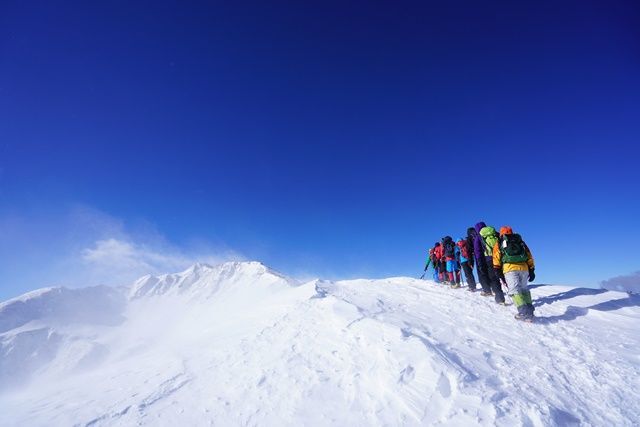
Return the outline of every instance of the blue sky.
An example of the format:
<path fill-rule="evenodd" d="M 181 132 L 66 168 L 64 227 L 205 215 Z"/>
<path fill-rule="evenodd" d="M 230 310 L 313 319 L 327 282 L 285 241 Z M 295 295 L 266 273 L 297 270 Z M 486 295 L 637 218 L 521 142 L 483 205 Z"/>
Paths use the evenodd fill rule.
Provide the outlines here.
<path fill-rule="evenodd" d="M 304 277 L 419 276 L 427 248 L 447 233 L 456 237 L 480 219 L 497 226 L 508 224 L 525 237 L 538 261 L 538 281 L 592 286 L 605 279 L 640 270 L 637 254 L 640 174 L 638 164 L 640 80 L 640 9 L 634 2 L 354 2 L 104 2 L 7 2 L 0 8 L 0 299 L 42 286 L 126 282 L 145 269 L 161 272 L 195 260 L 257 259 L 286 273 Z"/>

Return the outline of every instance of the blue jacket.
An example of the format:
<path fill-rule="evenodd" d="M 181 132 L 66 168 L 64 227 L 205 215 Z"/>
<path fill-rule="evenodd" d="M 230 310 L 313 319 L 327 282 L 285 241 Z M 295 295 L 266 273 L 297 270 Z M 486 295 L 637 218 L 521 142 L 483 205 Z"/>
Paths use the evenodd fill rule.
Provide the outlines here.
<path fill-rule="evenodd" d="M 456 261 L 459 263 L 467 262 L 469 260 L 462 256 L 462 253 L 460 253 L 460 246 L 456 245 L 456 249 L 454 253 L 455 253 L 456 257 Z"/>
<path fill-rule="evenodd" d="M 464 257 L 461 253 L 460 247 L 456 245 L 456 251 L 455 249 L 456 258 L 460 264 L 461 263 L 468 262 L 469 260 L 468 258 Z"/>

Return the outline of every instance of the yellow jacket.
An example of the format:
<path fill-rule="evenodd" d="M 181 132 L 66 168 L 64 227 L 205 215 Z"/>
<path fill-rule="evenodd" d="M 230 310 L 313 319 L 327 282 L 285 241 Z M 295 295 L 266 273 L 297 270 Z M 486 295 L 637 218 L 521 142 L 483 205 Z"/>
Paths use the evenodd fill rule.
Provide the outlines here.
<path fill-rule="evenodd" d="M 503 273 L 514 271 L 527 271 L 531 268 L 532 270 L 535 266 L 534 259 L 529 249 L 525 243 L 525 247 L 528 258 L 528 262 L 516 263 L 508 263 L 502 264 L 502 256 L 500 248 L 500 241 L 496 243 L 493 249 L 493 264 L 494 268 L 498 268 L 502 267 Z"/>

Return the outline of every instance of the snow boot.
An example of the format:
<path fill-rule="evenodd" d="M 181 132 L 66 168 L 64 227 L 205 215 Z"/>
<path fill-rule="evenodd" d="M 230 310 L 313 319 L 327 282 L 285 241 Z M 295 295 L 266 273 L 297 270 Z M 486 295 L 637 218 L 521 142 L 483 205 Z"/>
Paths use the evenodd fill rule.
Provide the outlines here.
<path fill-rule="evenodd" d="M 526 315 L 518 313 L 514 316 L 515 319 L 526 322 L 531 323 L 534 321 L 535 317 L 532 315 Z"/>
<path fill-rule="evenodd" d="M 535 307 L 534 306 L 532 303 L 527 303 L 529 304 L 526 304 L 528 311 L 531 316 L 534 316 Z"/>

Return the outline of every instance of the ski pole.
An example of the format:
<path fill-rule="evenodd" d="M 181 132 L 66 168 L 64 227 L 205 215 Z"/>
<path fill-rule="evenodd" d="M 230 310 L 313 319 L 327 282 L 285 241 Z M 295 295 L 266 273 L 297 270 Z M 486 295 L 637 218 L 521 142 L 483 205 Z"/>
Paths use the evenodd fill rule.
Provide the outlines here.
<path fill-rule="evenodd" d="M 501 285 L 503 288 L 503 292 L 504 292 L 508 295 L 509 295 L 512 302 L 513 303 L 515 303 L 513 295 L 510 295 L 509 292 L 509 287 L 505 280 L 501 279 L 500 278 Z"/>
<path fill-rule="evenodd" d="M 501 287 L 503 288 L 503 292 L 507 293 L 507 295 L 509 291 L 509 287 L 505 280 L 504 281 L 501 277 L 500 279 Z"/>
<path fill-rule="evenodd" d="M 421 280 L 425 278 L 424 277 L 428 269 L 430 264 L 431 264 L 431 258 L 428 258 L 428 260 L 424 270 L 424 272 L 420 278 Z"/>
<path fill-rule="evenodd" d="M 463 281 L 467 282 L 463 279 L 465 279 L 465 274 L 464 276 L 463 271 L 461 259 L 461 253 L 458 253 L 457 260 L 455 261 L 457 261 L 460 273 L 460 275 L 461 285 Z"/>

